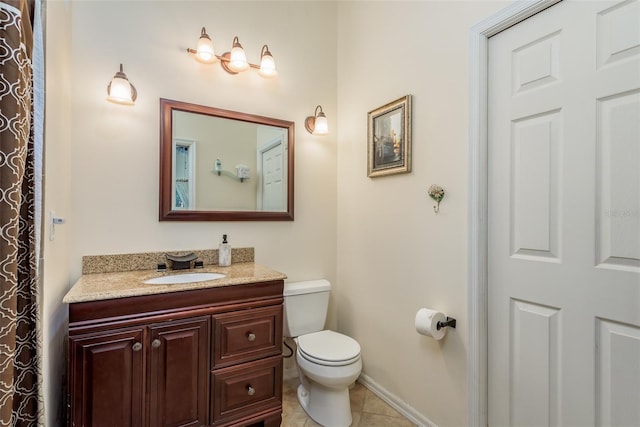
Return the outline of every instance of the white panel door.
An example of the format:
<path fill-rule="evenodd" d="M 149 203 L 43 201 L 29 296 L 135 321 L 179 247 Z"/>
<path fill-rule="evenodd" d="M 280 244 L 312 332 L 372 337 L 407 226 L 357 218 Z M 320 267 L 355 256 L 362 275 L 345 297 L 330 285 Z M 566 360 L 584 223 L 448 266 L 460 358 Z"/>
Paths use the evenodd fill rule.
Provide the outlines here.
<path fill-rule="evenodd" d="M 488 342 L 489 424 L 493 426 L 640 426 L 640 0 L 599 2 L 566 0 L 489 39 L 489 145 Z"/>
<path fill-rule="evenodd" d="M 262 187 L 261 191 L 262 197 L 262 210 L 267 211 L 281 211 L 285 210 L 285 188 L 283 164 L 284 163 L 283 150 L 283 140 L 279 139 L 277 144 L 271 145 L 267 150 L 262 152 Z"/>

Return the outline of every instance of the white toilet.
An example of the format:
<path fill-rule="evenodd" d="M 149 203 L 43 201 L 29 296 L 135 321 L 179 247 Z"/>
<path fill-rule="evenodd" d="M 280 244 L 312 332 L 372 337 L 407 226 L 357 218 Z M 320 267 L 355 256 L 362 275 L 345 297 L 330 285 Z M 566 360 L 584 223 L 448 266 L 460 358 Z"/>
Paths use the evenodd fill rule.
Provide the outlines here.
<path fill-rule="evenodd" d="M 298 400 L 308 415 L 318 423 L 326 427 L 348 427 L 352 421 L 349 394 L 349 386 L 354 383 L 360 374 L 362 367 L 360 352 L 360 346 L 357 341 L 345 335 L 329 330 L 323 330 L 329 301 L 330 284 L 327 280 L 284 283 L 284 336 L 293 338 L 297 345 L 296 358 L 300 376 L 300 384 L 297 391 Z"/>

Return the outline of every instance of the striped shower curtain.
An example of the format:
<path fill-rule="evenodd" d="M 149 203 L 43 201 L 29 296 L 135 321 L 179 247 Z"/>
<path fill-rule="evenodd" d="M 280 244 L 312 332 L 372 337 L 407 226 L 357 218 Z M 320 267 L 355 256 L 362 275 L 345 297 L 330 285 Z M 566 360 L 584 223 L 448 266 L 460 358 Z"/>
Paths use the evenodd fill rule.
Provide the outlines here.
<path fill-rule="evenodd" d="M 42 425 L 43 413 L 39 297 L 39 265 L 40 243 L 42 141 L 42 109 L 33 107 L 41 104 L 41 80 L 34 78 L 34 58 L 41 58 L 41 27 L 31 28 L 35 13 L 39 17 L 40 0 L 0 1 L 0 426 L 31 426 Z M 34 50 L 34 38 L 38 48 Z"/>

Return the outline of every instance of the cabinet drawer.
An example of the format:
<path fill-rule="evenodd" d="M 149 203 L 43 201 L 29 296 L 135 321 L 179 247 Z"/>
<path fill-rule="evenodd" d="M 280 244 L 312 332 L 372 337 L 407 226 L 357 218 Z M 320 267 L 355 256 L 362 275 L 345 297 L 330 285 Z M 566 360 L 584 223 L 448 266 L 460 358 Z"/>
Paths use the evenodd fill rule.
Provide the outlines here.
<path fill-rule="evenodd" d="M 210 407 L 213 425 L 219 425 L 235 418 L 240 418 L 250 414 L 268 411 L 281 406 L 282 402 L 282 356 L 275 356 L 269 358 L 236 366 L 213 371 L 211 375 L 212 389 Z"/>
<path fill-rule="evenodd" d="M 282 321 L 282 305 L 251 309 L 240 312 L 214 315 L 214 335 L 213 339 L 212 364 L 214 368 L 218 368 L 261 358 L 281 353 L 283 328 Z"/>

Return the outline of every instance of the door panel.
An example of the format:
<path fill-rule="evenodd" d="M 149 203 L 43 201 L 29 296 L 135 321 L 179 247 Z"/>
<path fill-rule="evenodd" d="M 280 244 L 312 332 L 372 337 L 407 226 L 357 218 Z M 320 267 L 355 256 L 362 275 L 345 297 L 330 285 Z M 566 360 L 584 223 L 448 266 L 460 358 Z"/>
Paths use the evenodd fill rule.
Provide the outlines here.
<path fill-rule="evenodd" d="M 597 319 L 597 362 L 596 371 L 598 375 L 597 380 L 597 417 L 598 425 L 637 426 L 640 419 L 640 408 L 637 398 L 640 394 L 640 328 L 602 319 Z"/>
<path fill-rule="evenodd" d="M 640 9 L 638 0 L 588 2 L 564 1 L 489 39 L 489 152 L 488 341 L 489 425 L 640 425 L 640 198 Z"/>
<path fill-rule="evenodd" d="M 510 214 L 512 227 L 510 231 L 511 239 L 511 254 L 516 257 L 529 258 L 541 261 L 558 261 L 560 254 L 559 241 L 560 221 L 558 197 L 560 193 L 559 170 L 559 160 L 561 148 L 561 114 L 558 109 L 533 116 L 519 119 L 512 124 L 512 152 L 510 170 L 512 210 Z"/>
<path fill-rule="evenodd" d="M 174 321 L 150 326 L 150 408 L 149 425 L 153 427 L 200 426 L 207 424 L 208 395 L 206 396 L 209 358 L 209 317 L 202 317 L 193 319 Z"/>
<path fill-rule="evenodd" d="M 75 362 L 70 368 L 72 394 L 75 398 L 70 426 L 78 426 L 108 427 L 115 426 L 142 426 L 143 420 L 144 348 L 143 350 L 144 334 L 143 328 L 103 332 L 84 336 L 70 338 L 71 359 Z"/>
<path fill-rule="evenodd" d="M 284 145 L 284 139 L 280 139 L 277 143 L 270 147 L 268 150 L 261 153 L 263 177 L 262 186 L 262 209 L 266 211 L 281 211 L 285 208 L 284 197 L 285 190 L 284 173 L 283 165 L 285 164 L 283 155 Z"/>
<path fill-rule="evenodd" d="M 599 100 L 597 106 L 597 123 L 598 127 L 597 150 L 597 179 L 596 188 L 598 221 L 600 225 L 597 230 L 597 264 L 604 268 L 625 269 L 638 272 L 640 268 L 640 225 L 633 217 L 638 215 L 640 208 L 640 171 L 637 166 L 640 155 L 640 145 L 637 138 L 640 133 L 640 92 L 634 91 L 619 94 Z"/>

